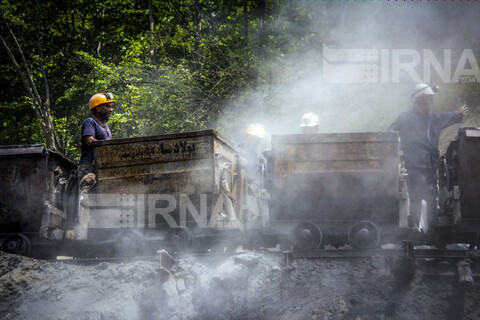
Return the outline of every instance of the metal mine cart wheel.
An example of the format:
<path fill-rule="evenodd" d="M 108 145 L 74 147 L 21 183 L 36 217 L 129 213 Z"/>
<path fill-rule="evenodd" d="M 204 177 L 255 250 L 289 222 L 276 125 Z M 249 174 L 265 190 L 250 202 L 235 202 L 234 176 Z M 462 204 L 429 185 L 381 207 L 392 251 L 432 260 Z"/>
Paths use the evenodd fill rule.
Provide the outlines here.
<path fill-rule="evenodd" d="M 167 250 L 174 252 L 179 252 L 187 250 L 191 246 L 192 242 L 192 234 L 189 228 L 175 228 L 169 230 L 165 236 L 164 241 L 164 245 Z"/>
<path fill-rule="evenodd" d="M 350 229 L 348 235 L 348 239 L 349 243 L 353 248 L 358 249 L 370 249 L 375 247 L 379 244 L 380 238 L 378 228 L 373 222 L 369 221 L 362 221 L 353 225 Z"/>
<path fill-rule="evenodd" d="M 9 253 L 22 255 L 26 256 L 30 253 L 31 245 L 29 239 L 24 235 L 20 233 L 16 233 L 18 234 L 12 234 L 6 237 L 3 242 L 1 247 L 2 251 Z"/>
<path fill-rule="evenodd" d="M 320 228 L 317 224 L 309 222 L 300 222 L 294 229 L 292 233 L 292 242 L 295 248 L 295 249 L 310 250 L 318 248 L 322 242 L 323 236 Z"/>
<path fill-rule="evenodd" d="M 122 257 L 132 257 L 142 252 L 145 246 L 145 241 L 141 233 L 135 230 L 125 230 L 118 235 L 115 240 L 114 245 L 114 252 L 115 256 Z"/>

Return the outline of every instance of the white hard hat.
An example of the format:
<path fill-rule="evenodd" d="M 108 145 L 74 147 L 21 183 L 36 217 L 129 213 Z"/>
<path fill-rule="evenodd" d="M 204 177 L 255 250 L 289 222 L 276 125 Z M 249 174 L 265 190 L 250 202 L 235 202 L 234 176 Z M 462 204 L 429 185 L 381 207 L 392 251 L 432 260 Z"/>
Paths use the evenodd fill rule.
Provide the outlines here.
<path fill-rule="evenodd" d="M 318 126 L 319 124 L 319 117 L 312 113 L 307 113 L 302 116 L 300 127 L 302 128 L 307 127 L 311 127 Z"/>
<path fill-rule="evenodd" d="M 418 84 L 414 86 L 413 92 L 411 96 L 412 99 L 416 99 L 426 95 L 432 95 L 436 94 L 439 90 L 440 89 L 436 86 L 432 86 L 424 83 L 420 84 Z"/>

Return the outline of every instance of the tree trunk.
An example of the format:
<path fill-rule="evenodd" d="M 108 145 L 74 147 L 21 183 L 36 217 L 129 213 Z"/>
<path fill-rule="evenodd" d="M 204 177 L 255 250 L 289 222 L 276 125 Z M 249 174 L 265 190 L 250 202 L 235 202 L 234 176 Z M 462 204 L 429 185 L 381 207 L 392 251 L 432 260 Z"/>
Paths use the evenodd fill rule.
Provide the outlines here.
<path fill-rule="evenodd" d="M 243 5 L 244 23 L 244 43 L 245 47 L 248 46 L 248 17 L 247 13 L 248 5 L 248 0 L 244 0 Z"/>
<path fill-rule="evenodd" d="M 201 7 L 199 1 L 200 0 L 195 0 L 194 5 L 194 16 L 195 22 L 194 20 L 195 26 L 194 45 L 193 56 L 192 56 L 194 63 L 195 67 L 195 71 L 200 69 L 199 58 L 201 55 L 199 51 L 198 53 L 198 48 L 199 48 L 202 35 L 201 34 L 202 30 L 201 15 Z"/>
<path fill-rule="evenodd" d="M 36 35 L 36 40 L 37 48 L 39 53 L 40 59 L 41 72 L 44 80 L 45 99 L 40 101 L 44 105 L 43 109 L 45 110 L 45 117 L 48 123 L 48 127 L 51 127 L 51 133 L 53 137 L 55 144 L 48 146 L 56 150 L 56 147 L 62 147 L 55 132 L 53 123 L 51 118 L 50 109 L 51 97 L 50 93 L 50 89 L 48 80 L 47 73 L 44 66 L 44 58 L 43 51 L 40 40 L 40 30 L 38 21 L 37 10 L 37 3 L 38 2 L 34 1 L 33 9 L 34 19 L 34 23 Z"/>
<path fill-rule="evenodd" d="M 150 54 L 152 57 L 155 53 L 154 42 L 154 22 L 152 8 L 152 0 L 147 0 L 148 15 L 148 19 L 150 34 L 151 46 L 150 50 Z"/>
<path fill-rule="evenodd" d="M 264 29 L 265 20 L 266 6 L 266 1 L 264 0 L 258 0 L 258 5 L 259 25 L 259 33 L 260 47 L 263 47 Z"/>
<path fill-rule="evenodd" d="M 32 100 L 33 107 L 36 115 L 41 121 L 42 129 L 47 147 L 56 150 L 57 148 L 56 138 L 53 124 L 50 113 L 49 101 L 43 101 L 39 94 L 36 86 L 32 77 L 22 50 L 10 27 L 6 21 L 3 22 L 14 41 L 15 46 L 20 55 L 21 61 L 24 67 L 23 70 L 18 63 L 8 45 L 1 35 L 0 38 L 2 44 L 10 60 L 17 70 L 21 81 L 27 94 Z"/>

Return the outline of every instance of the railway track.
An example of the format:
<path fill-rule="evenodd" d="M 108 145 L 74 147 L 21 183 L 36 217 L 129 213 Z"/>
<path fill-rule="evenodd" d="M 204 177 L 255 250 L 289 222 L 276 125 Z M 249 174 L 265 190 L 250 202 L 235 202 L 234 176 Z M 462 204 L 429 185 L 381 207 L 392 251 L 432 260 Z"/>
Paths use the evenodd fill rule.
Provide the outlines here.
<path fill-rule="evenodd" d="M 452 259 L 456 260 L 465 259 L 476 260 L 480 258 L 480 250 L 443 250 L 431 248 L 429 249 L 422 248 L 407 252 L 405 249 L 379 249 L 363 250 L 335 249 L 327 250 L 323 249 L 313 250 L 295 250 L 289 251 L 267 250 L 260 250 L 264 253 L 282 255 L 288 260 L 292 261 L 296 259 L 359 259 L 373 257 L 389 257 L 396 258 L 407 257 L 415 259 Z M 96 264 L 104 262 L 114 263 L 118 263 L 140 261 L 154 261 L 159 259 L 159 254 L 149 255 L 129 257 L 101 257 L 87 258 L 65 257 L 60 256 L 55 259 L 50 259 L 46 261 L 59 261 L 65 263 L 92 264 Z M 238 252 L 185 252 L 173 255 L 176 258 L 202 257 L 229 256 L 244 252 L 244 251 Z"/>
<path fill-rule="evenodd" d="M 429 249 L 415 249 L 410 253 L 406 254 L 405 249 L 374 249 L 372 250 L 320 250 L 298 251 L 290 251 L 294 258 L 303 259 L 326 259 L 330 258 L 335 259 L 341 259 L 366 258 L 374 256 L 397 257 L 403 257 L 408 256 L 417 259 L 466 259 L 464 258 L 476 259 L 480 258 L 480 250 L 451 250 Z"/>

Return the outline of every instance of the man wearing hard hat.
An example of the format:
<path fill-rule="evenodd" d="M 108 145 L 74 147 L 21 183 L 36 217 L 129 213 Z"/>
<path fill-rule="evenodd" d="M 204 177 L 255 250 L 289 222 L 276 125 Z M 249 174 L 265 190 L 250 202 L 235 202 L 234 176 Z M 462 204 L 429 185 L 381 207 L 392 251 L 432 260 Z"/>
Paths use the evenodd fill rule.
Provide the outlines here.
<path fill-rule="evenodd" d="M 82 129 L 82 148 L 79 166 L 77 172 L 80 189 L 83 193 L 88 192 L 96 183 L 96 179 L 94 165 L 94 155 L 93 148 L 91 145 L 94 141 L 101 140 L 110 140 L 112 137 L 109 127 L 106 123 L 109 119 L 113 111 L 112 103 L 114 102 L 112 93 L 97 93 L 90 98 L 89 106 L 92 116 L 88 118 L 83 122 Z"/>
<path fill-rule="evenodd" d="M 431 232 L 435 222 L 436 210 L 437 206 L 436 199 L 438 194 L 436 170 L 439 154 L 438 146 L 440 134 L 443 129 L 454 124 L 462 122 L 463 116 L 467 114 L 468 109 L 465 105 L 460 107 L 459 111 L 439 113 L 432 111 L 433 105 L 433 97 L 438 91 L 438 87 L 425 84 L 419 84 L 414 87 L 411 97 L 413 104 L 411 108 L 403 113 L 392 123 L 388 129 L 390 131 L 397 131 L 400 137 L 402 151 L 403 149 L 405 166 L 408 174 L 407 179 L 407 184 L 409 189 L 410 205 L 410 213 L 413 219 L 412 222 L 418 226 L 420 222 L 421 206 L 422 200 L 425 200 L 427 204 L 427 227 Z"/>
<path fill-rule="evenodd" d="M 264 184 L 265 164 L 264 160 L 258 151 L 258 149 L 265 137 L 265 131 L 262 125 L 257 123 L 255 123 L 248 126 L 247 130 L 243 133 L 243 143 L 238 145 L 240 148 L 243 156 L 247 159 L 248 163 L 246 170 L 247 182 L 247 193 L 245 202 L 248 216 L 248 223 L 250 227 L 256 226 L 259 220 L 257 219 L 265 212 L 265 207 L 261 199 L 265 199 L 262 191 L 265 187 Z"/>

